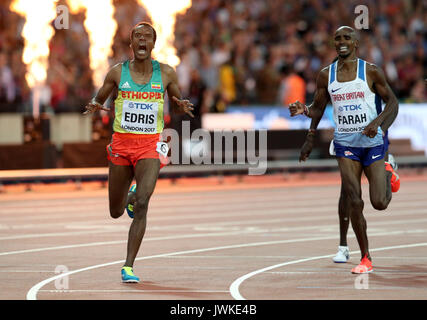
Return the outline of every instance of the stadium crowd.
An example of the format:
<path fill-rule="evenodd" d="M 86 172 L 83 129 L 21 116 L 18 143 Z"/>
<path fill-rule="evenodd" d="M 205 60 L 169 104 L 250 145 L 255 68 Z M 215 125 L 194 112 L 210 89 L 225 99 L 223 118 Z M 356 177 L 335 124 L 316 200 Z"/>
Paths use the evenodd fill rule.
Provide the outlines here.
<path fill-rule="evenodd" d="M 270 0 L 193 0 L 193 4 L 186 14 L 178 16 L 175 29 L 175 45 L 181 61 L 177 71 L 183 95 L 192 99 L 199 112 L 223 112 L 228 105 L 286 105 L 296 100 L 311 102 L 313 97 L 316 76 L 321 68 L 331 63 L 336 56 L 331 35 L 339 25 L 353 25 L 356 18 L 355 7 L 363 3 L 369 10 L 369 29 L 359 31 L 360 41 L 359 56 L 382 67 L 388 80 L 400 101 L 409 102 L 423 102 L 427 101 L 425 88 L 427 38 L 426 29 L 427 17 L 426 2 L 421 0 L 359 1 L 308 0 L 302 1 Z M 70 28 L 56 31 L 50 43 L 48 76 L 45 89 L 42 94 L 43 109 L 54 113 L 82 111 L 85 104 L 93 96 L 95 89 L 92 83 L 88 57 L 89 41 L 83 25 L 84 14 L 70 15 Z M 21 35 L 24 19 L 9 9 L 10 0 L 0 0 L 0 112 L 23 112 L 31 110 L 31 93 L 25 81 L 26 66 L 21 62 L 24 42 Z M 114 0 L 118 28 L 114 41 L 111 65 L 127 59 L 131 54 L 129 47 L 129 31 L 138 21 L 150 19 L 143 7 L 138 6 L 135 0 Z M 65 0 L 60 0 L 58 4 L 66 4 Z"/>

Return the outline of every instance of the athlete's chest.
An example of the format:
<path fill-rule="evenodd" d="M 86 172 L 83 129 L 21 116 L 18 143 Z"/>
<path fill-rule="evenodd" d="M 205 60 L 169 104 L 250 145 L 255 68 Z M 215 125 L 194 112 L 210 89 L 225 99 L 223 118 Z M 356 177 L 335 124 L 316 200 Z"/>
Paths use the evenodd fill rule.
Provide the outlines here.
<path fill-rule="evenodd" d="M 144 85 L 148 84 L 151 80 L 153 75 L 153 71 L 145 73 L 137 72 L 129 68 L 129 72 L 132 79 L 135 84 L 140 85 Z"/>
<path fill-rule="evenodd" d="M 349 82 L 355 80 L 357 76 L 357 73 L 358 69 L 356 63 L 354 66 L 348 69 L 344 69 L 343 67 L 337 66 L 336 75 L 338 83 L 339 82 Z"/>
<path fill-rule="evenodd" d="M 365 71 L 365 78 L 362 82 L 359 76 L 358 78 L 359 70 L 356 66 L 350 69 L 345 69 L 338 67 L 336 71 L 336 82 L 335 86 L 337 86 L 358 89 L 362 89 L 362 87 L 369 88 L 373 93 L 373 82 L 370 77 L 368 72 Z"/>
<path fill-rule="evenodd" d="M 153 69 L 151 72 L 144 73 L 138 72 L 129 67 L 129 74 L 131 78 L 133 83 L 140 87 L 148 87 L 152 89 L 160 89 L 160 85 L 161 82 L 163 85 L 161 88 L 167 88 L 168 79 L 166 74 L 164 74 L 160 68 L 156 70 Z"/>

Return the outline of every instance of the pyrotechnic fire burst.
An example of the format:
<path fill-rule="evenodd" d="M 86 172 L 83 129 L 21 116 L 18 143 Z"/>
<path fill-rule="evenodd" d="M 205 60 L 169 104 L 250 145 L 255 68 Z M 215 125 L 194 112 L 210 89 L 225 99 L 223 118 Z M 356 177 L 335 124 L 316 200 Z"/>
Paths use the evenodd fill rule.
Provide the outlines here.
<path fill-rule="evenodd" d="M 47 77 L 48 60 L 49 52 L 49 42 L 54 34 L 54 30 L 50 23 L 56 18 L 56 2 L 59 0 L 41 0 L 37 1 L 29 0 L 14 0 L 10 6 L 10 10 L 22 15 L 25 19 L 25 23 L 22 31 L 22 35 L 24 39 L 23 61 L 27 67 L 27 71 L 25 76 L 28 86 L 33 90 L 33 115 L 37 118 L 39 114 L 39 93 L 40 87 L 44 85 Z"/>
<path fill-rule="evenodd" d="M 176 56 L 176 50 L 173 44 L 174 40 L 174 30 L 177 13 L 184 13 L 192 4 L 192 0 L 137 0 L 141 5 L 145 7 L 152 20 L 153 26 L 156 29 L 157 37 L 156 43 L 153 52 L 154 57 L 161 62 L 163 62 L 175 67 L 180 63 L 180 59 Z"/>
<path fill-rule="evenodd" d="M 82 10 L 86 10 L 84 25 L 89 37 L 90 45 L 89 55 L 90 57 L 90 65 L 93 72 L 93 81 L 96 88 L 100 87 L 109 68 L 108 57 L 112 55 L 112 49 L 111 49 L 117 26 L 114 16 L 115 9 L 113 5 L 113 0 L 66 0 L 72 13 L 76 13 Z"/>
<path fill-rule="evenodd" d="M 47 74 L 49 50 L 49 43 L 54 33 L 54 29 L 51 25 L 56 16 L 56 6 L 59 0 L 13 0 L 10 6 L 11 10 L 23 16 L 26 20 L 22 32 L 24 42 L 23 62 L 27 65 L 26 79 L 29 86 L 33 91 L 33 113 L 36 118 L 39 113 L 39 88 L 45 84 Z M 112 55 L 112 44 L 117 28 L 117 24 L 114 18 L 115 9 L 112 0 L 66 0 L 72 14 L 85 9 L 85 18 L 84 25 L 89 37 L 90 45 L 90 65 L 93 72 L 93 81 L 96 88 L 100 87 L 109 68 L 108 57 Z M 192 0 L 138 0 L 139 4 L 145 7 L 157 32 L 157 41 L 152 55 L 160 61 L 175 67 L 181 62 L 176 54 L 176 50 L 173 44 L 174 40 L 174 29 L 177 14 L 185 12 L 192 5 Z"/>

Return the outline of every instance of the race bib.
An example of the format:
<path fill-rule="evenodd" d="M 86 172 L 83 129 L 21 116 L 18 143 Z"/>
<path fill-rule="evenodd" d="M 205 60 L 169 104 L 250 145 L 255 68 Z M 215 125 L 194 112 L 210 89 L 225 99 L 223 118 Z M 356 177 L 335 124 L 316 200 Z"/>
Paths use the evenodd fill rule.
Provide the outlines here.
<path fill-rule="evenodd" d="M 158 104 L 157 102 L 137 102 L 126 100 L 124 100 L 122 112 L 121 127 L 127 131 L 132 132 L 151 134 L 157 133 Z"/>
<path fill-rule="evenodd" d="M 156 151 L 161 155 L 165 157 L 167 157 L 167 156 L 169 149 L 168 144 L 164 142 L 158 142 L 157 145 Z"/>
<path fill-rule="evenodd" d="M 339 111 L 336 117 L 337 131 L 341 133 L 351 133 L 362 132 L 366 125 L 369 123 L 368 114 L 362 109 L 361 104 L 356 105 L 345 105 L 337 107 Z"/>

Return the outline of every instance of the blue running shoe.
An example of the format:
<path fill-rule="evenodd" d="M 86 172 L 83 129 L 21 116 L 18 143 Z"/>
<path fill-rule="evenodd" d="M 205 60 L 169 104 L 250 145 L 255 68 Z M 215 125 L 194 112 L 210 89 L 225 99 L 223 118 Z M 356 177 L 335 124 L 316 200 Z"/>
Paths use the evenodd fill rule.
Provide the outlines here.
<path fill-rule="evenodd" d="M 134 218 L 133 205 L 133 204 L 128 203 L 126 209 L 127 213 L 129 216 L 129 217 L 133 219 Z M 136 184 L 135 184 L 131 186 L 129 191 L 128 194 L 128 200 L 134 193 L 135 195 L 136 189 Z"/>
<path fill-rule="evenodd" d="M 133 274 L 133 270 L 132 267 L 128 267 L 124 266 L 123 268 L 122 266 L 121 272 L 122 282 L 125 283 L 139 283 L 140 280 L 139 277 L 138 277 Z"/>

